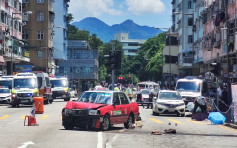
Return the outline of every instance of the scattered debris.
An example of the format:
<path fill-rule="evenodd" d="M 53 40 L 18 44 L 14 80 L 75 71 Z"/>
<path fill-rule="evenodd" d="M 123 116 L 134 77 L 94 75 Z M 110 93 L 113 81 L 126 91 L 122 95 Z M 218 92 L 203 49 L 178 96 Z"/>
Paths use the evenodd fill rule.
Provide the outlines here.
<path fill-rule="evenodd" d="M 162 135 L 164 133 L 157 131 L 152 131 L 152 133 L 150 134 L 157 135 Z"/>
<path fill-rule="evenodd" d="M 141 128 L 143 125 L 141 121 L 136 121 L 135 126 L 136 124 L 136 126 Z"/>
<path fill-rule="evenodd" d="M 119 130 L 119 133 L 121 133 L 125 131 L 125 129 L 121 129 L 123 130 Z"/>
<path fill-rule="evenodd" d="M 165 133 L 172 134 L 176 134 L 176 130 L 174 129 L 165 129 L 165 131 L 164 129 Z"/>

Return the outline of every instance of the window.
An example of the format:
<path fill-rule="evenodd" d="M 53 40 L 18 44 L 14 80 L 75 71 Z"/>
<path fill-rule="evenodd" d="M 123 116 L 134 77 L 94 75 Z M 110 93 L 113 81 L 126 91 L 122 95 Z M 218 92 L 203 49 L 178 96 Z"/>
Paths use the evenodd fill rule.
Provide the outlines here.
<path fill-rule="evenodd" d="M 188 9 L 192 9 L 192 2 L 190 0 L 188 3 Z"/>
<path fill-rule="evenodd" d="M 43 31 L 38 31 L 37 34 L 37 39 L 39 40 L 43 40 L 44 39 L 44 35 Z"/>
<path fill-rule="evenodd" d="M 120 93 L 119 95 L 121 102 L 121 104 L 129 104 L 129 102 L 126 96 L 125 95 L 125 94 Z"/>
<path fill-rule="evenodd" d="M 22 0 L 22 3 L 29 3 L 29 0 Z"/>
<path fill-rule="evenodd" d="M 120 105 L 120 102 L 119 97 L 117 93 L 114 93 L 113 100 L 113 104 L 116 105 Z"/>
<path fill-rule="evenodd" d="M 189 35 L 188 38 L 188 43 L 193 43 L 193 39 L 192 35 Z"/>
<path fill-rule="evenodd" d="M 28 39 L 29 38 L 29 34 L 28 36 L 29 33 L 28 30 L 23 30 L 22 33 L 22 38 L 24 39 Z"/>
<path fill-rule="evenodd" d="M 38 50 L 37 53 L 37 58 L 43 58 L 43 51 L 42 50 Z"/>
<path fill-rule="evenodd" d="M 37 21 L 44 21 L 44 16 L 43 12 L 37 12 Z"/>
<path fill-rule="evenodd" d="M 37 3 L 44 3 L 44 0 L 37 0 Z"/>
<path fill-rule="evenodd" d="M 193 18 L 188 18 L 188 26 L 192 26 L 193 24 Z"/>

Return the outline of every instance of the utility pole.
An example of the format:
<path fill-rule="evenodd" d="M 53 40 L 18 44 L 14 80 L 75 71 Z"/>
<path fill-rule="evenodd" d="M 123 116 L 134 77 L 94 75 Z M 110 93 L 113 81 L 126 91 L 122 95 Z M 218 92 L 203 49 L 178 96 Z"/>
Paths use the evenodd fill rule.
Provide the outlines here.
<path fill-rule="evenodd" d="M 112 90 L 114 90 L 114 83 L 115 75 L 114 74 L 115 70 L 113 68 L 112 71 L 112 78 L 111 76 L 112 80 Z M 112 50 L 115 51 L 115 46 L 113 42 L 112 45 Z"/>

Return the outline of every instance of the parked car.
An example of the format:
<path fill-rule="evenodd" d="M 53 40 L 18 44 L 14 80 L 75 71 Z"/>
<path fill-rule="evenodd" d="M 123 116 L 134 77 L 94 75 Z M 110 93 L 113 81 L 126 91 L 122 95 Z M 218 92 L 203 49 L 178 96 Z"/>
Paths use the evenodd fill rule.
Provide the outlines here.
<path fill-rule="evenodd" d="M 149 96 L 151 92 L 149 89 L 141 89 L 140 92 L 137 93 L 137 103 L 140 104 L 144 104 L 149 102 Z"/>
<path fill-rule="evenodd" d="M 8 88 L 0 88 L 0 103 L 10 103 L 11 101 L 11 90 Z"/>
<path fill-rule="evenodd" d="M 62 124 L 65 129 L 74 129 L 74 127 L 78 127 L 93 128 L 104 130 L 109 130 L 110 126 L 116 124 L 123 124 L 127 128 L 131 127 L 139 115 L 139 109 L 138 104 L 134 102 L 130 102 L 129 98 L 127 96 L 124 92 L 112 91 L 86 91 L 79 97 L 77 101 L 69 101 L 63 109 L 62 112 Z"/>
<path fill-rule="evenodd" d="M 181 96 L 177 91 L 161 90 L 158 94 L 158 98 L 156 99 L 154 99 L 153 106 L 153 115 L 166 114 L 176 114 L 178 116 L 185 116 L 185 105 L 184 101 L 183 101 Z"/>

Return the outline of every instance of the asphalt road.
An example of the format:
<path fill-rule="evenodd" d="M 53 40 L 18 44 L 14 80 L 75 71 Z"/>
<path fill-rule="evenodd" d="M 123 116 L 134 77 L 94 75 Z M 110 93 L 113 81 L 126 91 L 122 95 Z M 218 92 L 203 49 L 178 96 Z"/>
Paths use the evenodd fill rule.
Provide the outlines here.
<path fill-rule="evenodd" d="M 180 147 L 184 148 L 195 147 L 226 147 L 237 147 L 237 130 L 220 125 L 213 125 L 210 121 L 206 120 L 200 122 L 192 121 L 190 117 L 181 117 L 162 115 L 164 116 L 154 116 L 151 114 L 152 110 L 140 107 L 140 110 L 142 121 L 138 122 L 134 129 L 124 129 L 123 125 L 116 125 L 109 131 L 103 132 L 99 131 L 78 129 L 72 130 L 64 130 L 61 120 L 61 111 L 65 104 L 67 103 L 61 100 L 56 100 L 53 104 L 45 105 L 44 108 L 44 114 L 37 114 L 36 117 L 39 126 L 24 126 L 24 116 L 30 114 L 31 106 L 22 106 L 19 108 L 12 108 L 6 105 L 0 105 L 0 147 L 3 148 L 63 148 L 109 148 L 129 148 L 133 147 L 140 148 L 169 147 Z M 163 133 L 165 129 L 169 129 L 171 128 L 176 129 L 177 133 L 175 134 L 152 135 L 151 132 L 155 130 Z"/>

